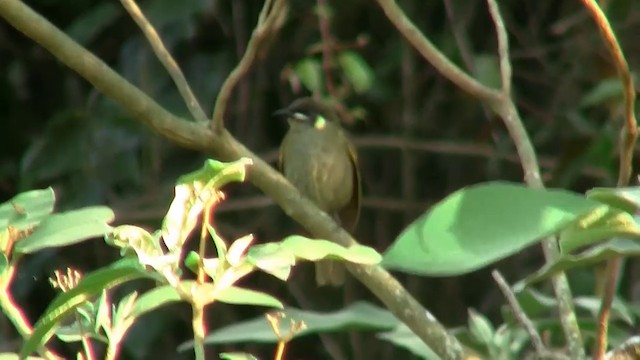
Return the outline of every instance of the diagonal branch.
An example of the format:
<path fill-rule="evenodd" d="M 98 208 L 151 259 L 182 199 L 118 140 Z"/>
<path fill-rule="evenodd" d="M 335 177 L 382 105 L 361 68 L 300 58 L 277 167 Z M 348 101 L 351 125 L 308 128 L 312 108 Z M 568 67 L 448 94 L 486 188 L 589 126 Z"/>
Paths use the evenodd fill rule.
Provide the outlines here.
<path fill-rule="evenodd" d="M 278 203 L 286 213 L 302 225 L 316 237 L 328 239 L 348 247 L 356 241 L 329 216 L 304 197 L 278 172 L 236 140 L 222 127 L 218 132 L 198 123 L 188 122 L 168 112 L 140 90 L 129 83 L 92 54 L 83 48 L 21 1 L 7 0 L 0 2 L 0 15 L 14 27 L 44 47 L 60 60 L 78 73 L 132 114 L 140 121 L 162 136 L 182 146 L 211 154 L 222 160 L 230 161 L 245 157 L 252 158 L 253 164 L 249 170 L 248 179 Z M 349 264 L 348 269 L 382 301 L 389 310 L 402 321 L 443 359 L 461 359 L 463 350 L 459 342 L 447 332 L 445 328 L 409 294 L 395 278 L 380 266 L 369 266 Z"/>

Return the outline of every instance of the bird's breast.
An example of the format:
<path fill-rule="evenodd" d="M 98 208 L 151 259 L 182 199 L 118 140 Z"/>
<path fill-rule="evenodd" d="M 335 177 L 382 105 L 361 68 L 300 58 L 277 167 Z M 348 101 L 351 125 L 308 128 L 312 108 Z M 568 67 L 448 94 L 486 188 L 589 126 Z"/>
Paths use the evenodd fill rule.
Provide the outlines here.
<path fill-rule="evenodd" d="M 347 145 L 338 138 L 315 139 L 305 139 L 305 136 L 297 136 L 285 139 L 286 146 L 283 150 L 284 174 L 294 186 L 326 212 L 335 212 L 343 208 L 350 200 L 353 194 L 353 183 L 354 171 L 353 164 L 347 149 Z"/>

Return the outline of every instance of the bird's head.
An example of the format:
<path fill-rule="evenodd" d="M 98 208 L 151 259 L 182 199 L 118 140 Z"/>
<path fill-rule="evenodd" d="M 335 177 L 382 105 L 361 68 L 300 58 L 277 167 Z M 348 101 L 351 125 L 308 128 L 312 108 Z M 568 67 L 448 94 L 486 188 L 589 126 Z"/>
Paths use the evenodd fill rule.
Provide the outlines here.
<path fill-rule="evenodd" d="M 322 130 L 331 124 L 336 122 L 337 116 L 331 107 L 327 104 L 321 101 L 308 97 L 300 98 L 291 103 L 288 107 L 279 110 L 274 113 L 274 115 L 288 120 L 291 128 L 307 128 L 312 127 L 318 130 Z"/>

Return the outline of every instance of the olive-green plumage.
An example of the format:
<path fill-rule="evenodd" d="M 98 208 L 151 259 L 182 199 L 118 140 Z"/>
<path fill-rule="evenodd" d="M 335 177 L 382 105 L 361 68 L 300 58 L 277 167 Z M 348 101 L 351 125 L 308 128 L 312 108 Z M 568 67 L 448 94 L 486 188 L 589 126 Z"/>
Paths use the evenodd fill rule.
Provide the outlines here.
<path fill-rule="evenodd" d="M 279 167 L 286 178 L 321 209 L 336 218 L 347 231 L 353 231 L 358 220 L 360 200 L 360 180 L 355 149 L 340 126 L 338 116 L 330 107 L 319 101 L 308 98 L 300 98 L 276 114 L 286 116 L 289 123 L 289 130 L 281 143 Z M 324 260 L 316 263 L 316 281 L 318 285 L 340 285 L 344 282 L 345 272 L 344 265 L 332 260 Z"/>

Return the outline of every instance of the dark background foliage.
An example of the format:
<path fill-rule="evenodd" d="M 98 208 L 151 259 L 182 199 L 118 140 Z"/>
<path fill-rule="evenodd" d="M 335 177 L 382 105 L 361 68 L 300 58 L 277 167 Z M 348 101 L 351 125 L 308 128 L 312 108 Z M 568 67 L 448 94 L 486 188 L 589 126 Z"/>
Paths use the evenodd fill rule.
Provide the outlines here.
<path fill-rule="evenodd" d="M 358 147 L 364 188 L 364 205 L 357 237 L 381 251 L 419 214 L 457 188 L 490 179 L 522 180 L 522 173 L 512 144 L 500 120 L 437 73 L 398 34 L 375 3 L 363 0 L 330 1 L 330 29 L 336 45 L 361 55 L 374 78 L 367 92 L 356 93 L 339 68 L 332 73 L 343 102 L 355 117 L 345 123 Z M 89 204 L 107 204 L 116 211 L 118 224 L 131 223 L 157 228 L 172 197 L 176 177 L 199 166 L 205 157 L 158 138 L 37 45 L 4 23 L 0 23 L 0 198 L 3 202 L 20 191 L 54 185 L 61 210 Z M 616 173 L 616 142 L 621 116 L 620 94 L 611 78 L 616 76 L 595 26 L 578 1 L 526 0 L 500 3 L 510 37 L 514 80 L 514 96 L 537 149 L 547 185 L 580 191 L 614 184 Z M 177 60 L 206 111 L 210 112 L 221 84 L 243 54 L 263 3 L 245 0 L 156 0 L 141 2 L 143 9 Z M 269 115 L 295 98 L 307 94 L 295 66 L 303 59 L 321 60 L 321 40 L 315 1 L 291 0 L 289 21 L 233 93 L 225 121 L 231 132 L 246 145 L 272 162 L 287 126 Z M 139 30 L 117 2 L 33 0 L 30 5 L 171 111 L 188 117 L 188 113 L 168 75 L 156 59 Z M 498 85 L 495 31 L 483 0 L 456 0 L 434 1 L 402 0 L 401 5 L 421 29 L 450 59 L 485 83 Z M 459 278 L 429 279 L 399 275 L 410 291 L 448 327 L 465 324 L 470 306 L 498 321 L 501 298 L 486 269 Z M 54 295 L 46 280 L 55 268 L 71 266 L 87 271 L 108 263 L 119 255 L 99 240 L 82 245 L 41 253 L 25 259 L 13 293 L 34 320 Z M 298 229 L 275 205 L 246 183 L 228 188 L 228 200 L 216 215 L 216 225 L 229 240 L 251 232 L 262 242 L 280 238 Z M 147 319 L 133 330 L 123 354 L 126 358 L 175 358 L 175 347 L 191 337 L 188 309 L 176 306 Z M 374 299 L 364 288 L 352 282 L 345 291 L 314 288 L 309 267 L 302 266 L 288 286 L 266 276 L 257 275 L 247 280 L 248 285 L 275 293 L 292 305 L 313 309 L 336 309 L 357 299 Z M 633 71 L 640 63 L 640 3 L 630 0 L 608 0 L 607 12 Z M 497 265 L 514 281 L 542 265 L 541 251 L 534 247 Z M 351 344 L 360 358 L 395 358 L 409 355 L 365 335 Z M 259 314 L 261 310 L 217 305 L 209 312 L 211 329 Z M 315 336 L 294 341 L 291 358 L 327 358 Z M 593 292 L 591 269 L 571 273 L 576 293 Z M 215 351 L 243 349 L 268 357 L 272 346 L 230 346 Z M 629 300 L 637 300 L 633 276 L 627 276 L 621 292 Z M 1 321 L 2 338 L 15 338 L 7 321 Z M 626 271 L 633 275 L 634 263 Z"/>

